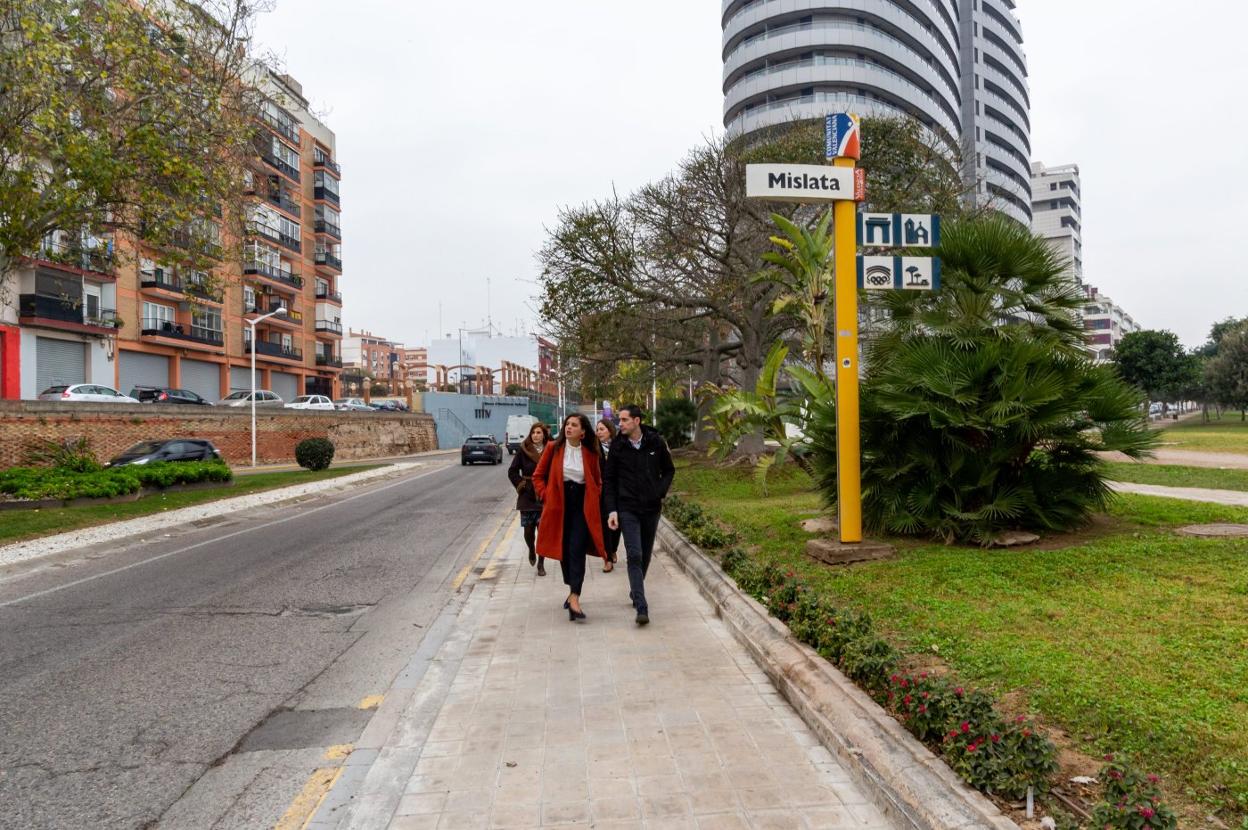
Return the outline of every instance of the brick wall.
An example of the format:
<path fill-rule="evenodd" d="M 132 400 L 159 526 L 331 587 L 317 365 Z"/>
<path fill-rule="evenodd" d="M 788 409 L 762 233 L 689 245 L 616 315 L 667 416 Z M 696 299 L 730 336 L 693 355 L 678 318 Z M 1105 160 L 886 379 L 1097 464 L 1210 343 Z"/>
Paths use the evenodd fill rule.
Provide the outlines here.
<path fill-rule="evenodd" d="M 25 444 L 31 438 L 71 439 L 87 435 L 98 458 L 104 461 L 141 440 L 188 438 L 210 439 L 232 465 L 250 464 L 250 410 L 241 408 L 102 404 L 29 401 L 0 401 L 0 468 L 21 464 Z M 438 448 L 433 418 L 426 414 L 407 414 L 257 409 L 257 459 L 259 463 L 293 462 L 295 444 L 308 437 L 326 437 L 335 444 L 335 461 L 413 454 Z"/>

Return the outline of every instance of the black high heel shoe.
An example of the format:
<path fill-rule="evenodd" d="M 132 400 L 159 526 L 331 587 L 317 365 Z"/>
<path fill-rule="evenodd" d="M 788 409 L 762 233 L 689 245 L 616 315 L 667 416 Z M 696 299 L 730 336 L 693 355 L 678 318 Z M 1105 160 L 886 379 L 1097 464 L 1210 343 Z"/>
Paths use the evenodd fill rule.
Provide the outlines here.
<path fill-rule="evenodd" d="M 568 608 L 569 614 L 569 620 L 574 622 L 580 620 L 584 620 L 588 618 L 583 611 L 577 611 L 570 608 Z"/>

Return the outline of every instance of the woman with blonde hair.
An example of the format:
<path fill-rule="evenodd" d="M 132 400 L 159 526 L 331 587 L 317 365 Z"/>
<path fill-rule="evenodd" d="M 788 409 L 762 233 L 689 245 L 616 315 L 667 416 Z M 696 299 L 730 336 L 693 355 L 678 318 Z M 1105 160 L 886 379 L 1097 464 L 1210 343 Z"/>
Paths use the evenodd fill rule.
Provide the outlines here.
<path fill-rule="evenodd" d="M 606 558 L 603 545 L 601 511 L 602 483 L 599 446 L 588 417 L 577 413 L 565 417 L 558 436 L 543 453 L 533 476 L 536 493 L 543 506 L 537 536 L 537 554 L 559 561 L 569 595 L 564 604 L 571 622 L 586 619 L 580 603 L 586 569 L 586 557 L 590 555 Z"/>

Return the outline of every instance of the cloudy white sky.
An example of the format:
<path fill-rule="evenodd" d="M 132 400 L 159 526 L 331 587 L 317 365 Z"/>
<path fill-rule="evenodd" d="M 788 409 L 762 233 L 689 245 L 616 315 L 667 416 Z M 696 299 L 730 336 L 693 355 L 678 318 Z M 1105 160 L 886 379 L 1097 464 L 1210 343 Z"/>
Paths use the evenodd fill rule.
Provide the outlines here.
<path fill-rule="evenodd" d="M 416 346 L 460 326 L 477 327 L 485 321 L 488 278 L 492 320 L 506 333 L 535 326 L 536 252 L 561 205 L 577 204 L 660 177 L 705 136 L 722 130 L 719 3 L 714 0 L 631 0 L 625 3 L 554 0 L 526 3 L 485 0 L 473 4 L 358 0 L 348 6 L 323 0 L 280 0 L 258 27 L 261 44 L 279 56 L 336 135 L 343 170 L 344 323 Z M 1083 176 L 1085 279 L 1119 302 L 1146 327 L 1173 329 L 1189 347 L 1202 343 L 1212 320 L 1248 315 L 1248 277 L 1231 251 L 1248 243 L 1242 220 L 1248 216 L 1248 67 L 1241 54 L 1248 7 L 1239 0 L 1199 0 L 1186 8 L 1198 9 L 1202 25 L 1188 25 L 1162 0 L 1019 0 L 1031 72 L 1033 153 L 1047 164 L 1078 163 Z"/>

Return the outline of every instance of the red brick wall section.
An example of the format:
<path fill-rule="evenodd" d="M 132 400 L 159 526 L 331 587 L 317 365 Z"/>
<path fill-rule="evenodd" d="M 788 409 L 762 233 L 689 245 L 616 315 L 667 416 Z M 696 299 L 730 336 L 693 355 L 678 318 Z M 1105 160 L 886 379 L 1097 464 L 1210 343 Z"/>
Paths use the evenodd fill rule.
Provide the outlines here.
<path fill-rule="evenodd" d="M 190 438 L 210 439 L 232 466 L 250 464 L 250 412 L 246 408 L 147 406 L 25 401 L 0 401 L 0 468 L 21 464 L 26 442 L 35 437 L 62 440 L 87 436 L 101 462 L 142 440 Z M 336 445 L 335 461 L 405 455 L 437 449 L 434 419 L 426 414 L 270 410 L 257 410 L 257 463 L 294 463 L 294 448 L 299 441 L 311 437 L 326 437 Z"/>

